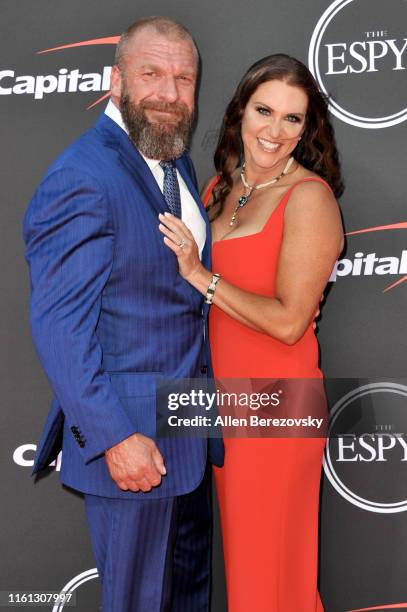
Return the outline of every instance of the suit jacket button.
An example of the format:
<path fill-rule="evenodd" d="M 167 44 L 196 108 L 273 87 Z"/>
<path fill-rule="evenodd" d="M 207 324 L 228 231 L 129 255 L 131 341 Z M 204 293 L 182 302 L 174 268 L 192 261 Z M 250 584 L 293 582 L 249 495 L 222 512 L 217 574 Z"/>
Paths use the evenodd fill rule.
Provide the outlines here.
<path fill-rule="evenodd" d="M 202 374 L 207 374 L 208 370 L 208 366 L 207 365 L 203 365 L 200 370 Z"/>

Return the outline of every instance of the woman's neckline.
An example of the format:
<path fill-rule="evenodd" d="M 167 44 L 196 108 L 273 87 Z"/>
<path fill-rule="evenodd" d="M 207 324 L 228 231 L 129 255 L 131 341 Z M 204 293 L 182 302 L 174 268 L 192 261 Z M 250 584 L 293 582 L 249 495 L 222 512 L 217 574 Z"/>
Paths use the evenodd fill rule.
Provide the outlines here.
<path fill-rule="evenodd" d="M 325 182 L 322 178 L 315 176 L 308 176 L 298 180 L 293 184 L 284 192 L 262 227 L 259 231 L 244 235 L 240 236 L 236 236 L 229 238 L 224 237 L 212 243 L 212 247 L 220 243 L 225 242 L 242 239 L 249 238 L 257 236 L 261 234 L 266 230 L 268 225 L 271 221 L 275 213 L 283 202 L 285 197 L 289 194 L 292 189 L 302 182 L 311 181 Z"/>

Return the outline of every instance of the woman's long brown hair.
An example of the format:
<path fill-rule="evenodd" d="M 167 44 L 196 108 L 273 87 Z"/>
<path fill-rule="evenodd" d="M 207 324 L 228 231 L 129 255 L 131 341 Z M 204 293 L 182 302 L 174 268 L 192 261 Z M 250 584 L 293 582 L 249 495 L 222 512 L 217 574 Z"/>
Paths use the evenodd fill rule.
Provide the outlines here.
<path fill-rule="evenodd" d="M 290 85 L 299 87 L 304 90 L 308 97 L 308 106 L 305 123 L 305 129 L 301 139 L 292 154 L 301 165 L 314 172 L 327 181 L 337 198 L 343 191 L 343 184 L 341 176 L 339 157 L 335 141 L 334 131 L 329 118 L 327 97 L 322 94 L 314 78 L 306 66 L 298 60 L 285 54 L 274 54 L 261 59 L 250 67 L 240 82 L 224 116 L 214 157 L 215 167 L 221 178 L 213 190 L 214 198 L 209 210 L 211 220 L 215 219 L 222 211 L 224 202 L 233 187 L 232 173 L 243 163 L 243 146 L 241 136 L 241 122 L 248 101 L 261 84 L 273 80 L 280 80 Z"/>

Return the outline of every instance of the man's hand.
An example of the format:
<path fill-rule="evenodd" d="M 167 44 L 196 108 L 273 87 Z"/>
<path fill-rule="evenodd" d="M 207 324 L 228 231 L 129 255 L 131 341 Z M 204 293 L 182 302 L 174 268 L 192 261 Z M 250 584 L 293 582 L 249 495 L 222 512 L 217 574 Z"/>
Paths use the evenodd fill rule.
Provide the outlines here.
<path fill-rule="evenodd" d="M 161 482 L 161 478 L 166 474 L 166 470 L 163 458 L 154 441 L 146 436 L 136 433 L 109 449 L 105 453 L 105 459 L 111 476 L 120 489 L 134 491 L 150 491 L 154 486 L 158 486 Z"/>

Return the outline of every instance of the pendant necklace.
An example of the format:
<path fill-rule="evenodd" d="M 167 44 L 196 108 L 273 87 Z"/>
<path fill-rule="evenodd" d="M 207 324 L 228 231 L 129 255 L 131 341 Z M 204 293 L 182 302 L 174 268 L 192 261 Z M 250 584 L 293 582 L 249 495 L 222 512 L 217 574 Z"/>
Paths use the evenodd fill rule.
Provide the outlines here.
<path fill-rule="evenodd" d="M 258 190 L 269 186 L 278 182 L 282 177 L 286 175 L 294 160 L 294 158 L 290 157 L 287 162 L 283 170 L 278 176 L 267 182 L 253 186 L 248 183 L 245 174 L 245 164 L 243 164 L 242 169 L 240 176 L 243 184 L 248 192 L 244 195 L 239 198 L 234 210 L 229 226 L 233 227 L 236 221 L 238 211 L 247 204 L 254 190 Z"/>

